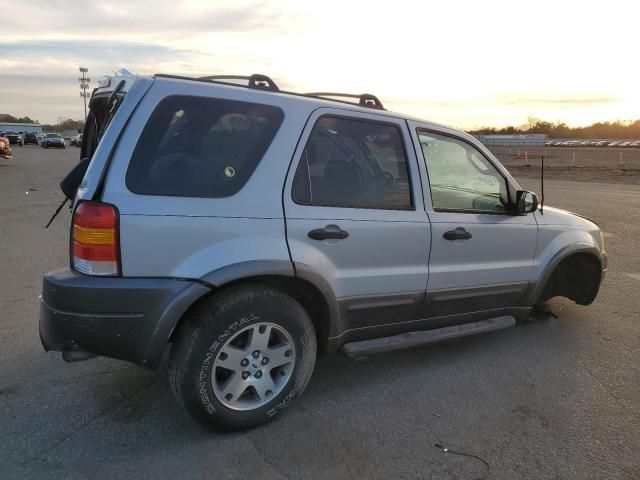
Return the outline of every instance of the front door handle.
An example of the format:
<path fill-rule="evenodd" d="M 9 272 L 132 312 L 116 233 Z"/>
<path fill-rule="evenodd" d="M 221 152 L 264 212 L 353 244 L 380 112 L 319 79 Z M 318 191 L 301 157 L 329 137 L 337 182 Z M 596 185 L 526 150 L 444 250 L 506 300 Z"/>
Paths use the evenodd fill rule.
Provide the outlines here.
<path fill-rule="evenodd" d="M 316 240 L 339 239 L 346 239 L 350 234 L 346 231 L 342 230 L 339 226 L 335 225 L 327 225 L 326 227 L 319 229 L 315 229 L 308 232 L 309 238 Z"/>
<path fill-rule="evenodd" d="M 462 227 L 458 227 L 454 230 L 451 230 L 444 233 L 443 237 L 448 240 L 467 240 L 472 238 L 472 234 L 468 232 Z"/>

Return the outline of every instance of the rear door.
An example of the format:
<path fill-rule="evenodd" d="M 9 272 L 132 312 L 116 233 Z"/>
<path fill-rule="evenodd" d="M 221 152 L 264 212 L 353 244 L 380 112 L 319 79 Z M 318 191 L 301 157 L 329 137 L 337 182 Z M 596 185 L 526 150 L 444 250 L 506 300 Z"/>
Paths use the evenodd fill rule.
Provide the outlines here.
<path fill-rule="evenodd" d="M 337 109 L 322 108 L 315 111 L 308 122 L 294 157 L 284 190 L 284 200 L 288 244 L 297 272 L 310 271 L 326 280 L 337 299 L 341 312 L 341 323 L 330 335 L 335 336 L 350 330 L 400 323 L 416 318 L 417 309 L 422 302 L 427 282 L 430 228 L 423 202 L 418 166 L 405 121 L 390 116 Z"/>
<path fill-rule="evenodd" d="M 432 235 L 429 282 L 423 312 L 426 318 L 495 310 L 517 305 L 534 276 L 533 261 L 537 243 L 537 225 L 533 214 L 514 215 L 509 207 L 519 187 L 489 153 L 471 139 L 446 129 L 409 122 L 420 159 L 426 166 L 428 180 L 425 184 L 425 204 L 431 221 Z"/>

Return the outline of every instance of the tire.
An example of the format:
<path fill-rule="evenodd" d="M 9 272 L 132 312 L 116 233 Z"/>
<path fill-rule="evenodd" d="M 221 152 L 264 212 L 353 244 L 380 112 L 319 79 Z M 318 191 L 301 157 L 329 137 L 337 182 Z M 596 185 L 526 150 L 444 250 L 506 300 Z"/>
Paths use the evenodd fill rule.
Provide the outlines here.
<path fill-rule="evenodd" d="M 169 369 L 169 382 L 176 398 L 196 421 L 207 428 L 217 430 L 237 430 L 255 427 L 271 420 L 289 407 L 303 392 L 311 377 L 316 360 L 317 344 L 313 325 L 305 309 L 291 297 L 279 291 L 259 285 L 240 285 L 211 296 L 188 314 L 179 328 L 171 350 Z M 257 349 L 257 342 L 266 338 L 265 348 Z"/>

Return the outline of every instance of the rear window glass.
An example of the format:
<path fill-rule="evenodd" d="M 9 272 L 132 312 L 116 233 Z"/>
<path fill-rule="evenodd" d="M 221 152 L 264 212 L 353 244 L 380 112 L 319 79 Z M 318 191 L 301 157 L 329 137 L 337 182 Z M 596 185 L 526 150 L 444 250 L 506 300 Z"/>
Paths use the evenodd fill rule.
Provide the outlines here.
<path fill-rule="evenodd" d="M 126 184 L 130 191 L 138 194 L 199 197 L 224 197 L 236 194 L 248 180 L 273 139 L 283 119 L 283 112 L 278 107 L 237 101 L 187 96 L 172 96 L 166 98 L 158 105 L 144 128 L 130 161 L 126 176 Z"/>

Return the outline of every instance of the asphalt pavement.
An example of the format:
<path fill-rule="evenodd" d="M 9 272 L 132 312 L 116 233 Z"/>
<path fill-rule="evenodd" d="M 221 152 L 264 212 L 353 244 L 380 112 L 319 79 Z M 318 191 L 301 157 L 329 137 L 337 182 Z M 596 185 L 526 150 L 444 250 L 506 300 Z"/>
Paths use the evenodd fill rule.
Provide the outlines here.
<path fill-rule="evenodd" d="M 14 160 L 0 162 L 0 479 L 110 479 L 210 478 L 313 479 L 363 478 L 450 479 L 640 479 L 640 192 L 640 186 L 546 180 L 547 203 L 580 213 L 598 222 L 605 231 L 610 268 L 596 303 L 586 308 L 560 298 L 549 302 L 554 314 L 508 329 L 465 339 L 354 360 L 339 354 L 320 360 L 305 395 L 277 421 L 251 431 L 231 434 L 209 433 L 194 423 L 174 400 L 168 388 L 166 364 L 158 371 L 146 371 L 135 365 L 103 358 L 67 365 L 57 353 L 44 353 L 37 332 L 41 274 L 68 264 L 68 230 L 70 214 L 67 208 L 47 231 L 43 227 L 62 198 L 57 183 L 78 159 L 77 148 L 55 151 L 29 146 L 14 149 Z M 537 192 L 536 180 L 527 179 L 522 183 Z"/>

